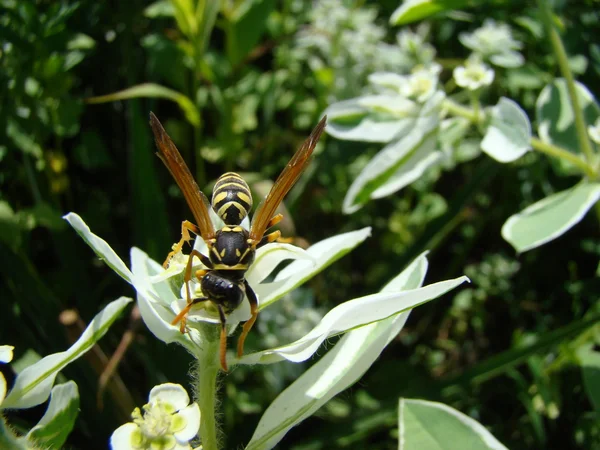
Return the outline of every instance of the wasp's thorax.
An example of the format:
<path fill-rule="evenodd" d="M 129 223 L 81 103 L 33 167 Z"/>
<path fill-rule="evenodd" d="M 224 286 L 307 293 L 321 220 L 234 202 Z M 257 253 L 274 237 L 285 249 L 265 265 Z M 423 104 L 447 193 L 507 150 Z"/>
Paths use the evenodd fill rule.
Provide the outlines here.
<path fill-rule="evenodd" d="M 219 177 L 213 189 L 212 202 L 212 208 L 223 221 L 226 225 L 239 225 L 248 214 L 252 206 L 252 198 L 250 190 L 247 184 L 239 174 L 232 172 L 228 172 Z"/>
<path fill-rule="evenodd" d="M 215 270 L 247 270 L 252 261 L 253 263 L 255 251 L 249 243 L 249 232 L 239 225 L 231 226 L 225 225 L 222 229 L 216 232 L 215 241 L 209 256 Z"/>

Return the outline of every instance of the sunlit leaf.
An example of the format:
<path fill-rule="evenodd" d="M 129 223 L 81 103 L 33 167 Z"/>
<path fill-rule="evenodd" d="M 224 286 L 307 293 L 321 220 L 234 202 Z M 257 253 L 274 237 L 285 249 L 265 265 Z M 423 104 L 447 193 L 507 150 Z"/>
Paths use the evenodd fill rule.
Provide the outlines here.
<path fill-rule="evenodd" d="M 90 228 L 85 223 L 80 216 L 74 213 L 68 213 L 64 218 L 105 263 L 126 281 L 132 284 L 133 275 L 126 265 L 110 246 L 108 243 L 91 232 Z"/>
<path fill-rule="evenodd" d="M 536 103 L 536 116 L 540 138 L 544 141 L 567 149 L 574 153 L 581 153 L 578 142 L 573 110 L 570 103 L 566 81 L 560 78 L 555 80 L 541 91 Z M 580 108 L 587 124 L 593 124 L 600 116 L 600 108 L 593 95 L 583 83 L 575 82 L 576 90 Z"/>
<path fill-rule="evenodd" d="M 51 392 L 50 401 L 47 409 L 44 415 L 38 423 L 29 432 L 25 437 L 28 442 L 34 444 L 36 448 L 41 447 L 45 449 L 61 449 L 74 426 L 79 410 L 79 395 L 77 386 L 72 380 L 64 384 L 54 386 Z"/>
<path fill-rule="evenodd" d="M 473 2 L 466 0 L 404 0 L 402 4 L 394 11 L 390 19 L 391 25 L 402 25 L 422 20 L 439 13 L 456 9 L 460 9 Z"/>
<path fill-rule="evenodd" d="M 398 424 L 399 430 L 399 450 L 451 450 L 456 449 L 458 443 L 460 448 L 475 450 L 502 450 L 506 449 L 484 426 L 468 416 L 442 403 L 411 399 L 400 399 Z"/>
<path fill-rule="evenodd" d="M 444 93 L 438 92 L 424 104 L 418 115 L 408 120 L 405 132 L 398 136 L 398 140 L 394 141 L 386 146 L 374 157 L 370 161 L 353 182 L 344 198 L 343 209 L 344 213 L 349 214 L 359 210 L 370 198 L 379 198 L 397 191 L 413 181 L 442 156 L 435 154 L 436 133 L 440 123 L 440 111 Z"/>
<path fill-rule="evenodd" d="M 106 95 L 88 98 L 85 102 L 93 104 L 110 102 L 135 98 L 164 98 L 176 102 L 185 114 L 186 118 L 192 125 L 196 127 L 200 125 L 200 115 L 198 110 L 192 101 L 188 97 L 181 93 L 157 84 L 149 83 L 145 83 L 120 91 Z"/>
<path fill-rule="evenodd" d="M 252 284 L 260 299 L 261 310 L 279 299 L 287 293 L 326 268 L 334 262 L 345 255 L 369 237 L 372 229 L 368 227 L 363 229 L 334 236 L 321 241 L 314 244 L 306 250 L 306 257 L 298 258 L 279 272 L 272 282 L 258 284 Z M 251 267 L 248 273 L 248 279 L 251 283 L 255 282 L 257 269 Z"/>
<path fill-rule="evenodd" d="M 600 183 L 582 183 L 572 188 L 555 194 L 541 200 L 509 218 L 502 227 L 502 235 L 519 253 L 535 248 L 559 237 L 579 222 L 593 205 L 600 199 Z"/>
<path fill-rule="evenodd" d="M 273 448 L 291 428 L 303 421 L 340 392 L 355 383 L 377 359 L 385 347 L 401 330 L 408 317 L 408 311 L 381 321 L 349 332 L 318 362 L 280 394 L 264 413 L 246 450 L 259 450 Z M 423 282 L 427 268 L 427 261 L 423 253 L 383 289 L 382 293 L 418 288 Z"/>
<path fill-rule="evenodd" d="M 95 344 L 106 332 L 110 326 L 119 316 L 127 304 L 132 300 L 128 298 L 122 297 L 108 304 L 90 323 L 78 340 L 66 351 L 49 355 L 25 369 L 19 373 L 9 394 L 0 406 L 4 408 L 17 409 L 30 408 L 46 401 L 51 391 L 52 386 L 57 375 L 65 366 L 74 361 L 92 348 Z"/>
<path fill-rule="evenodd" d="M 350 300 L 339 305 L 327 313 L 318 325 L 303 337 L 293 343 L 272 349 L 245 355 L 237 362 L 241 364 L 268 364 L 287 359 L 288 361 L 299 362 L 310 358 L 327 338 L 343 333 L 356 328 L 392 317 L 436 298 L 469 280 L 464 276 L 452 280 L 448 280 L 436 283 L 417 289 L 402 291 L 384 292 Z"/>
<path fill-rule="evenodd" d="M 507 98 L 502 97 L 496 106 L 491 109 L 491 122 L 481 143 L 483 151 L 498 161 L 504 163 L 513 161 L 519 158 L 530 149 L 531 129 L 531 125 L 527 115 L 517 103 Z"/>

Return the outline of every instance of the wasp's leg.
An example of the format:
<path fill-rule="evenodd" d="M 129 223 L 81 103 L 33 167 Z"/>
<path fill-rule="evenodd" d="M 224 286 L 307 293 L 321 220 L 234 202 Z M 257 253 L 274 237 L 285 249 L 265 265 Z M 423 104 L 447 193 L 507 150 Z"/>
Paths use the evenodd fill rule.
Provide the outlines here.
<path fill-rule="evenodd" d="M 258 301 L 257 297 L 255 293 L 245 278 L 244 280 L 244 284 L 246 292 L 250 305 L 252 315 L 250 319 L 244 323 L 242 331 L 238 341 L 237 352 L 238 359 L 243 355 L 244 347 L 244 343 L 247 336 L 252 327 L 256 320 L 258 315 Z"/>
<path fill-rule="evenodd" d="M 188 242 L 193 239 L 190 234 L 190 231 L 196 235 L 200 235 L 200 230 L 197 226 L 187 220 L 182 222 L 181 231 L 182 236 L 179 242 L 173 245 L 172 250 L 168 255 L 163 265 L 164 268 L 167 268 L 172 257 L 182 249 L 184 243 Z"/>
<path fill-rule="evenodd" d="M 275 242 L 276 241 L 281 242 L 281 231 L 277 230 L 264 236 L 256 247 L 257 248 L 259 248 L 269 243 Z"/>
<path fill-rule="evenodd" d="M 208 257 L 204 255 L 197 250 L 192 250 L 189 256 L 188 262 L 187 262 L 184 274 L 184 281 L 186 288 L 187 299 L 188 303 L 192 301 L 192 298 L 189 286 L 189 282 L 191 281 L 192 273 L 193 260 L 194 256 L 198 257 L 201 261 L 208 269 L 212 269 L 213 266 Z M 205 274 L 200 270 L 201 276 Z"/>
<path fill-rule="evenodd" d="M 209 268 L 212 268 L 212 265 L 207 257 L 196 250 L 191 251 L 184 273 L 184 282 L 186 290 L 186 295 L 187 305 L 175 318 L 172 322 L 173 326 L 181 321 L 180 330 L 182 334 L 185 332 L 186 322 L 186 316 L 193 305 L 200 302 L 209 299 L 205 297 L 201 297 L 193 300 L 192 297 L 189 284 L 191 280 L 192 273 L 193 257 L 197 256 L 205 265 L 210 264 Z M 196 272 L 197 277 L 200 277 L 206 274 L 207 270 L 202 269 Z"/>
<path fill-rule="evenodd" d="M 183 335 L 185 332 L 187 318 L 186 317 L 192 307 L 196 304 L 210 299 L 207 297 L 199 297 L 189 301 L 187 305 L 180 311 L 171 323 L 173 326 L 180 322 L 180 331 Z"/>
<path fill-rule="evenodd" d="M 284 216 L 281 214 L 276 214 L 276 215 L 272 217 L 272 218 L 269 222 L 266 227 L 267 230 L 271 228 L 277 224 L 282 220 Z"/>
<path fill-rule="evenodd" d="M 216 304 L 219 314 L 221 323 L 220 342 L 220 361 L 221 367 L 224 372 L 228 372 L 228 368 L 226 358 L 227 341 L 226 322 L 226 316 L 222 305 Z"/>

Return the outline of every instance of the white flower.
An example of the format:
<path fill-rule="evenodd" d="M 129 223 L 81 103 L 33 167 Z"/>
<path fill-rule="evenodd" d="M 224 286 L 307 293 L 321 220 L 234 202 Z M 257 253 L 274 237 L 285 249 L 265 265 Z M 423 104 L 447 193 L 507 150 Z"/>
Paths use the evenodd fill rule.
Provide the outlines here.
<path fill-rule="evenodd" d="M 170 325 L 177 312 L 176 306 L 182 303 L 181 287 L 183 278 L 181 273 L 171 273 L 171 268 L 165 271 L 161 265 L 151 259 L 139 249 L 133 248 L 131 252 L 132 267 L 131 271 L 104 240 L 93 234 L 81 218 L 73 212 L 64 217 L 104 261 L 123 278 L 134 286 L 138 294 L 138 304 L 143 320 L 154 335 L 166 343 L 176 342 L 186 347 L 193 355 L 198 355 L 204 346 L 202 335 L 194 326 L 195 321 L 217 321 L 209 310 L 204 309 L 190 314 L 188 320 L 188 332 L 182 334 L 177 326 Z M 467 280 L 465 276 L 410 291 L 381 293 L 346 301 L 329 311 L 313 329 L 294 342 L 244 355 L 241 359 L 231 358 L 231 364 L 271 364 L 284 360 L 300 362 L 310 358 L 329 337 L 341 334 L 361 326 L 386 319 L 439 296 Z M 246 274 L 246 279 L 259 297 L 261 310 L 278 300 L 364 241 L 370 234 L 370 227 L 330 237 L 314 244 L 306 250 L 291 245 L 276 243 L 266 245 L 258 250 L 254 262 Z M 249 316 L 249 307 L 246 301 L 239 308 L 227 317 L 227 322 L 233 325 Z M 270 279 L 270 274 L 283 260 L 294 260 Z M 214 354 L 216 364 L 220 355 Z"/>
<path fill-rule="evenodd" d="M 600 117 L 599 117 L 593 126 L 588 126 L 588 133 L 590 137 L 595 143 L 600 145 Z"/>
<path fill-rule="evenodd" d="M 517 50 L 522 49 L 522 43 L 513 38 L 511 30 L 509 26 L 505 24 L 498 24 L 493 20 L 489 19 L 484 22 L 483 26 L 470 33 L 460 33 L 459 38 L 460 42 L 482 58 L 502 67 L 518 67 L 522 65 L 524 61 L 523 57 Z"/>
<path fill-rule="evenodd" d="M 472 58 L 466 61 L 465 66 L 459 66 L 454 69 L 453 76 L 458 86 L 472 90 L 476 90 L 484 86 L 488 86 L 493 82 L 494 76 L 494 70 L 476 58 Z"/>
<path fill-rule="evenodd" d="M 406 77 L 405 83 L 400 87 L 400 93 L 408 98 L 414 99 L 420 103 L 424 103 L 435 93 L 438 83 L 438 76 L 442 67 L 434 63 L 427 67 L 418 67 L 410 76 Z"/>
<path fill-rule="evenodd" d="M 9 345 L 2 345 L 0 348 L 0 363 L 8 363 L 12 361 L 14 347 Z M 0 371 L 0 405 L 1 405 L 6 395 L 7 390 L 7 386 L 6 381 L 4 377 Z"/>
<path fill-rule="evenodd" d="M 189 441 L 197 435 L 200 425 L 200 410 L 196 403 L 189 404 L 189 397 L 185 389 L 179 384 L 166 383 L 154 387 L 149 394 L 149 401 L 141 409 L 137 408 L 132 413 L 133 422 L 122 425 L 111 436 L 111 446 L 113 450 L 149 449 L 154 450 L 186 450 L 191 449 Z"/>

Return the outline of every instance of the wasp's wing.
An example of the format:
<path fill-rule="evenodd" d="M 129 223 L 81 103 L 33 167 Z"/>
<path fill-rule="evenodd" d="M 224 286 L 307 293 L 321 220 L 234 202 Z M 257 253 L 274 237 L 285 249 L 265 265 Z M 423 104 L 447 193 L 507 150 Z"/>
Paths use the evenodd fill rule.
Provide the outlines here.
<path fill-rule="evenodd" d="M 188 205 L 192 212 L 200 230 L 201 236 L 205 241 L 215 238 L 215 231 L 209 213 L 209 204 L 206 196 L 202 193 L 175 145 L 164 129 L 161 123 L 153 113 L 150 113 L 150 123 L 155 137 L 155 141 L 159 151 L 157 154 L 167 167 L 183 193 Z"/>
<path fill-rule="evenodd" d="M 321 120 L 301 146 L 297 151 L 275 182 L 272 188 L 267 196 L 258 207 L 253 218 L 250 229 L 250 238 L 256 243 L 260 242 L 266 230 L 266 228 L 277 208 L 283 199 L 296 182 L 307 165 L 311 155 L 326 125 L 326 115 Z"/>

